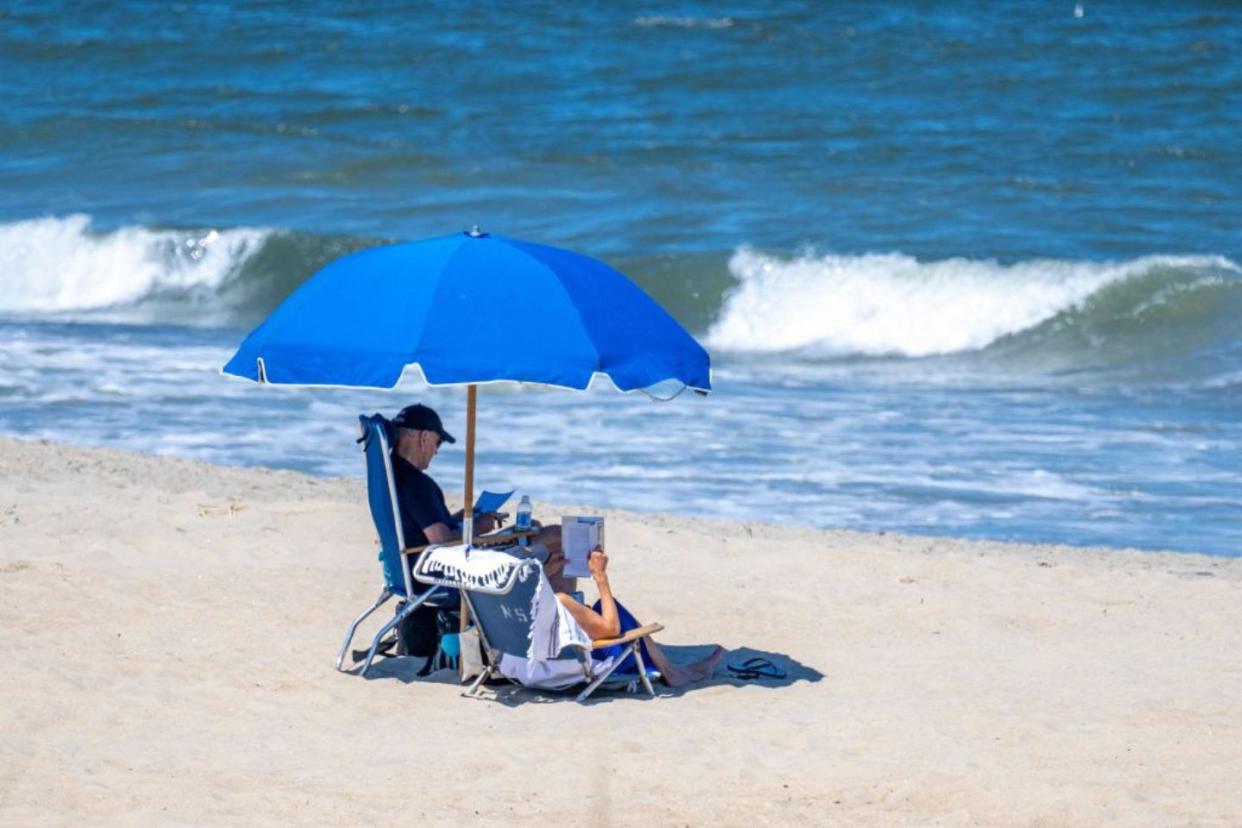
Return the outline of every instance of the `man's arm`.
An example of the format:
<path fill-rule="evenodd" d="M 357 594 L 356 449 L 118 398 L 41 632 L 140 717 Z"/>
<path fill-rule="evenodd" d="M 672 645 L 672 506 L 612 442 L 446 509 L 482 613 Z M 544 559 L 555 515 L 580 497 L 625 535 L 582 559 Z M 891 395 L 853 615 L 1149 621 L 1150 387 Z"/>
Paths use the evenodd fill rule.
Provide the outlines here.
<path fill-rule="evenodd" d="M 460 536 L 453 532 L 447 525 L 442 522 L 438 522 L 423 528 L 423 532 L 429 543 L 436 544 L 446 544 L 451 542 L 460 538 Z"/>
<path fill-rule="evenodd" d="M 411 474 L 398 481 L 399 488 L 398 496 L 403 515 L 419 527 L 429 544 L 446 544 L 459 540 L 462 536 L 460 529 L 454 524 L 444 505 L 442 493 L 431 478 L 425 475 Z M 475 528 L 477 535 L 491 531 L 495 524 L 494 514 L 476 516 Z"/>
<path fill-rule="evenodd" d="M 429 543 L 438 544 L 444 544 L 461 540 L 463 534 L 452 529 L 443 522 L 437 522 L 423 528 L 423 532 Z M 487 513 L 476 517 L 475 522 L 476 534 L 485 534 L 495 529 L 495 514 Z"/>

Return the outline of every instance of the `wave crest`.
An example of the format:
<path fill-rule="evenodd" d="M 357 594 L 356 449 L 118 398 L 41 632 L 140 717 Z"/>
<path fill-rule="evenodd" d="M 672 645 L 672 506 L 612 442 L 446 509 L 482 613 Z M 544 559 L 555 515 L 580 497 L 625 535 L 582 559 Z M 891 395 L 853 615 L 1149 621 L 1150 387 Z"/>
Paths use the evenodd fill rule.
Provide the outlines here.
<path fill-rule="evenodd" d="M 107 233 L 90 230 L 91 217 L 78 213 L 70 216 L 33 219 L 0 225 L 0 312 L 49 312 L 90 310 L 129 304 L 162 294 L 214 293 L 236 275 L 246 260 L 259 250 L 273 231 L 254 228 L 219 230 L 162 230 L 128 226 Z"/>
<path fill-rule="evenodd" d="M 708 333 L 708 342 L 717 349 L 740 352 L 802 351 L 825 356 L 858 355 L 920 357 L 981 350 L 1006 337 L 1032 330 L 1064 313 L 1078 311 L 1106 287 L 1169 271 L 1176 278 L 1154 280 L 1146 302 L 1135 302 L 1136 309 L 1147 308 L 1204 281 L 1237 280 L 1242 268 L 1222 256 L 1148 256 L 1122 262 L 1036 260 L 1007 265 L 993 261 L 957 258 L 925 263 L 904 254 L 808 255 L 786 260 L 744 247 L 735 252 L 728 265 L 738 282 Z"/>

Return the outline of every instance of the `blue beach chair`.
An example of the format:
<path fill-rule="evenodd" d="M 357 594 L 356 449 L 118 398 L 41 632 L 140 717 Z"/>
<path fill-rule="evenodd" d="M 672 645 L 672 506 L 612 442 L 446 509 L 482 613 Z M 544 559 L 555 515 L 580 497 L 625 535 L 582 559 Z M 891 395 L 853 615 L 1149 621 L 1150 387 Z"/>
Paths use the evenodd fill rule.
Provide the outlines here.
<path fill-rule="evenodd" d="M 422 547 L 406 550 L 400 515 L 390 453 L 386 420 L 379 413 L 371 416 L 360 415 L 361 436 L 359 440 L 365 457 L 368 499 L 371 513 L 380 541 L 379 557 L 383 580 L 383 587 L 376 601 L 352 622 L 342 644 L 336 663 L 337 670 L 343 669 L 344 659 L 358 627 L 362 622 L 393 596 L 406 602 L 404 607 L 376 633 L 359 674 L 365 676 L 385 635 L 395 628 L 408 616 L 425 604 L 432 606 L 456 605 L 456 600 L 444 586 L 432 585 L 421 594 L 414 592 L 407 556 L 422 551 Z"/>
<path fill-rule="evenodd" d="M 538 560 L 505 555 L 504 550 L 476 550 L 469 553 L 475 561 L 474 574 L 469 573 L 462 547 L 429 547 L 420 555 L 413 576 L 422 583 L 459 589 L 477 629 L 489 663 L 464 695 L 474 696 L 491 677 L 501 675 L 511 682 L 537 690 L 563 690 L 586 684 L 576 698 L 581 703 L 600 687 L 633 689 L 640 683 L 650 696 L 656 696 L 650 680 L 660 674 L 645 665 L 641 647 L 642 641 L 664 628 L 656 623 L 632 629 L 613 639 L 590 640 L 571 618 L 566 620 L 577 629 L 576 640 L 548 658 L 532 658 L 537 593 L 554 604 L 547 619 L 556 619 L 556 598 Z M 592 658 L 592 652 L 609 648 L 613 651 L 604 659 Z M 621 672 L 618 668 L 628 664 L 637 668 L 634 672 Z"/>

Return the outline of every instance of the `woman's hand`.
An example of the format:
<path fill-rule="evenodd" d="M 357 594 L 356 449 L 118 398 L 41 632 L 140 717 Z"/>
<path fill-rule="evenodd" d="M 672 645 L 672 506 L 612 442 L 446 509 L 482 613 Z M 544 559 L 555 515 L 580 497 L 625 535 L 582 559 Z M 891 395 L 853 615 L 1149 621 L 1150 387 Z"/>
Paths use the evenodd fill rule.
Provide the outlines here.
<path fill-rule="evenodd" d="M 606 579 L 606 571 L 608 562 L 608 558 L 602 547 L 598 546 L 590 552 L 588 560 L 588 567 L 593 578 L 598 582 L 602 579 Z"/>

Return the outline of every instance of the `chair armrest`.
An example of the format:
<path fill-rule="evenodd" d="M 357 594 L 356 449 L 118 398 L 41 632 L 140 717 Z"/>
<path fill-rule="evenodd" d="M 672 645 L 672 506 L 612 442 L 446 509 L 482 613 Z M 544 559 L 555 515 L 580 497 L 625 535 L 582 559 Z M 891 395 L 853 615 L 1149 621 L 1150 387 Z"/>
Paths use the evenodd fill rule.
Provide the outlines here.
<path fill-rule="evenodd" d="M 473 546 L 484 547 L 512 543 L 523 537 L 536 537 L 539 533 L 538 529 L 520 530 L 511 527 L 501 529 L 489 534 L 477 536 L 473 539 Z"/>
<path fill-rule="evenodd" d="M 625 644 L 643 638 L 647 637 L 663 630 L 664 628 L 661 624 L 653 623 L 629 631 L 620 637 L 595 640 L 592 641 L 591 645 L 592 649 L 596 649 L 621 644 Z"/>
<path fill-rule="evenodd" d="M 534 537 L 540 533 L 535 530 L 525 530 L 503 529 L 491 534 L 475 537 L 473 545 L 479 547 L 491 546 L 511 543 L 522 537 Z M 403 549 L 400 554 L 407 556 L 417 556 L 432 544 L 420 546 Z"/>

